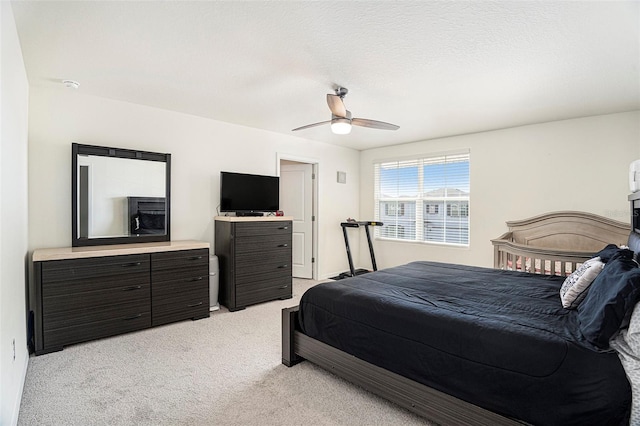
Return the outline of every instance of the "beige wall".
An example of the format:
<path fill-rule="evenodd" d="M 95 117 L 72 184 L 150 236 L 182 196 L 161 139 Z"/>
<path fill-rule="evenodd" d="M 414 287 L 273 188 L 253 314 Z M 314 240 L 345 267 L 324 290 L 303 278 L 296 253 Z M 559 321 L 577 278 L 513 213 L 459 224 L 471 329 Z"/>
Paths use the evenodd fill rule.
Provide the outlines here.
<path fill-rule="evenodd" d="M 12 425 L 17 423 L 20 402 L 28 361 L 26 322 L 26 268 L 28 235 L 27 217 L 28 213 L 27 176 L 28 99 L 29 87 L 10 2 L 2 1 L 0 5 L 0 39 L 1 43 L 0 72 L 0 195 L 1 202 L 0 213 L 0 425 Z"/>
<path fill-rule="evenodd" d="M 171 207 L 172 211 L 171 237 L 175 240 L 192 239 L 207 241 L 213 245 L 214 232 L 213 221 L 219 201 L 219 172 L 226 171 L 273 175 L 277 174 L 277 154 L 309 158 L 319 162 L 319 276 L 325 277 L 346 269 L 347 264 L 338 223 L 348 217 L 358 215 L 358 200 L 359 152 L 354 150 L 184 114 L 112 100 L 83 95 L 81 91 L 42 89 L 32 88 L 30 96 L 29 123 L 29 249 L 71 245 L 71 142 L 171 153 L 172 167 Z M 336 183 L 335 177 L 338 170 L 347 171 L 353 179 L 346 185 Z"/>
<path fill-rule="evenodd" d="M 629 221 L 628 192 L 628 170 L 630 162 L 638 158 L 640 146 L 640 111 L 546 123 L 362 151 L 360 159 L 360 209 L 362 218 L 374 217 L 372 164 L 375 160 L 464 149 L 471 149 L 470 248 L 457 248 L 415 243 L 375 241 L 376 259 L 380 268 L 401 264 L 414 260 L 430 260 L 492 267 L 493 255 L 490 239 L 497 237 L 506 231 L 505 221 L 525 218 L 550 211 L 567 210 L 586 211 L 624 221 Z M 361 265 L 367 267 L 369 262 L 364 249 L 366 241 L 361 239 Z"/>

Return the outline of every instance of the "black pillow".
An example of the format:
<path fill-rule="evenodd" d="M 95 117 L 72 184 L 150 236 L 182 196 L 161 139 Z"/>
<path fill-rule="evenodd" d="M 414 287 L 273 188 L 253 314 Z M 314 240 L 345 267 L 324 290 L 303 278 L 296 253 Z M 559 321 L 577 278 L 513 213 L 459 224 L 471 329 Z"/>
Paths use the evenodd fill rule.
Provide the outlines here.
<path fill-rule="evenodd" d="M 620 249 L 617 245 L 613 244 L 608 244 L 607 246 L 595 254 L 594 255 L 593 257 L 600 257 L 602 262 L 606 263 L 610 260 L 613 255 L 617 253 Z"/>
<path fill-rule="evenodd" d="M 581 304 L 577 308 L 581 331 L 586 340 L 600 349 L 608 349 L 609 341 L 621 327 L 626 325 L 636 303 L 640 298 L 640 269 L 637 264 L 632 258 L 633 252 L 629 250 L 619 249 L 609 260 L 602 271 L 596 278 L 592 284 L 587 295 Z"/>

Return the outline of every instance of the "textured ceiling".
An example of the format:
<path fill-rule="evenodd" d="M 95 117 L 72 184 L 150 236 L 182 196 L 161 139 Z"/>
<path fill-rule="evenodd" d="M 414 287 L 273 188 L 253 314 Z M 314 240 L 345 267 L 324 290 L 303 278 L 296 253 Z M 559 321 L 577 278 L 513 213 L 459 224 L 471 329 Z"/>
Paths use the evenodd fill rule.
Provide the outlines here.
<path fill-rule="evenodd" d="M 82 93 L 162 108 L 359 149 L 375 147 L 555 120 L 640 109 L 640 1 L 497 1 L 457 2 L 319 1 L 142 1 L 13 1 L 13 8 L 30 84 L 34 87 L 61 87 L 61 79 L 79 80 Z M 292 133 L 294 127 L 331 119 L 325 98 L 337 84 L 350 89 L 344 103 L 354 116 L 399 124 L 397 132 L 355 127 L 350 135 L 336 136 L 327 125 Z"/>

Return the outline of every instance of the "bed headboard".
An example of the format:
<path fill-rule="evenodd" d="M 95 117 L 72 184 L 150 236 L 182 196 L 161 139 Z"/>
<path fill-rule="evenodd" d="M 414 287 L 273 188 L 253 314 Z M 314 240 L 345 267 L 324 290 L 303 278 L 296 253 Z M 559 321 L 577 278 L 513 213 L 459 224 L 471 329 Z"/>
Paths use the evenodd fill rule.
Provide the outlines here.
<path fill-rule="evenodd" d="M 608 244 L 624 245 L 630 243 L 631 224 L 617 221 L 590 213 L 571 211 L 562 211 L 543 214 L 527 219 L 507 222 L 509 231 L 491 242 L 494 247 L 494 268 L 509 269 L 554 275 L 568 275 L 580 264 L 592 257 L 594 253 L 600 250 Z"/>

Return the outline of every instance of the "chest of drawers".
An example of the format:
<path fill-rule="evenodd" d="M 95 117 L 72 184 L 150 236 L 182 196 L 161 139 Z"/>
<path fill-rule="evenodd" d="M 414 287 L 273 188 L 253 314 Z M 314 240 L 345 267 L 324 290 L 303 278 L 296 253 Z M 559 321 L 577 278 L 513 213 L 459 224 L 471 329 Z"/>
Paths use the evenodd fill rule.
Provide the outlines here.
<path fill-rule="evenodd" d="M 220 262 L 220 301 L 231 311 L 243 309 L 248 305 L 276 299 L 292 298 L 292 221 L 288 218 L 277 220 L 267 220 L 239 218 L 235 219 L 216 218 L 215 233 L 215 252 Z"/>
<path fill-rule="evenodd" d="M 34 278 L 32 287 L 31 310 L 33 314 L 33 349 L 37 355 L 62 349 L 67 345 L 142 329 L 185 319 L 197 319 L 209 316 L 208 243 L 191 242 L 186 244 L 158 243 L 141 244 L 134 248 L 116 249 L 117 255 L 104 255 L 114 253 L 114 248 L 73 251 L 62 249 L 47 249 L 34 252 Z"/>

